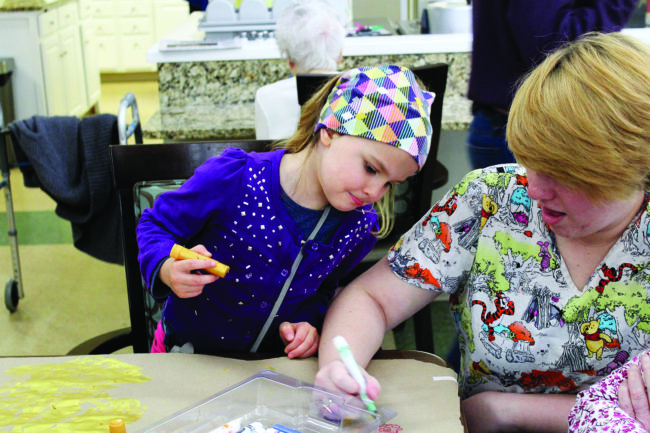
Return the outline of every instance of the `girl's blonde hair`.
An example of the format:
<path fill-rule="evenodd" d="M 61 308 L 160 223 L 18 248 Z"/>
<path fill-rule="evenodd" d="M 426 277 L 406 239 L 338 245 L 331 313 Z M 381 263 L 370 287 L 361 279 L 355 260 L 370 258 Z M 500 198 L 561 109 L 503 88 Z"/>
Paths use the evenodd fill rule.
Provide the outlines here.
<path fill-rule="evenodd" d="M 570 188 L 584 192 L 595 202 L 610 198 L 623 198 L 636 189 L 648 187 L 650 178 L 650 47 L 634 38 L 618 33 L 605 34 L 589 33 L 580 39 L 561 48 L 551 54 L 524 79 L 513 100 L 507 126 L 507 141 L 518 162 L 525 167 L 548 175 Z"/>
<path fill-rule="evenodd" d="M 319 121 L 321 112 L 326 102 L 329 95 L 336 85 L 342 74 L 334 76 L 328 81 L 302 106 L 301 115 L 296 132 L 290 138 L 273 143 L 273 149 L 285 148 L 288 153 L 297 153 L 307 148 L 310 153 L 317 144 L 319 134 L 314 133 L 314 129 Z M 373 205 L 379 217 L 380 224 L 379 231 L 372 233 L 379 238 L 387 236 L 392 230 L 394 223 L 394 192 L 392 188 L 378 201 Z"/>

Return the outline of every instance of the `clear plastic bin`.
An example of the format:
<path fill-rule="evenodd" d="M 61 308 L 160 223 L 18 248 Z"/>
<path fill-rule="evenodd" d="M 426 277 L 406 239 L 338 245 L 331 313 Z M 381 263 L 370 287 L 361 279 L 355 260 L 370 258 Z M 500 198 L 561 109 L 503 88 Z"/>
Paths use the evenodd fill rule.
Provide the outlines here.
<path fill-rule="evenodd" d="M 265 370 L 221 392 L 142 431 L 143 432 L 177 432 L 194 433 L 223 432 L 222 426 L 237 424 L 244 427 L 257 421 L 267 428 L 279 425 L 304 433 L 338 432 L 343 433 L 366 433 L 376 431 L 380 426 L 395 416 L 396 412 L 378 406 L 376 413 L 368 411 L 357 398 L 328 391 L 287 376 L 271 371 Z"/>

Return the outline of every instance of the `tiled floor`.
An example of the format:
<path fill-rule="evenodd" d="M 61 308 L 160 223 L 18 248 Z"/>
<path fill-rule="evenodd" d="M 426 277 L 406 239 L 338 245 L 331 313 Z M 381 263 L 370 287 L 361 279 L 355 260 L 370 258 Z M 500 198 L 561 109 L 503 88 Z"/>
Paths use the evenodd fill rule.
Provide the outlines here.
<path fill-rule="evenodd" d="M 78 344 L 96 335 L 126 326 L 129 322 L 124 272 L 123 267 L 102 262 L 73 248 L 70 224 L 54 214 L 55 202 L 39 189 L 24 188 L 19 170 L 12 170 L 11 179 L 25 297 L 19 301 L 17 312 L 11 313 L 0 306 L 0 356 L 53 355 L 65 354 Z M 133 92 L 136 96 L 143 125 L 158 108 L 157 82 L 153 81 L 130 81 L 126 82 L 103 82 L 99 112 L 116 114 L 122 97 L 127 92 Z M 458 180 L 469 168 L 464 148 L 464 133 L 443 131 L 438 158 L 449 168 L 450 176 L 449 185 Z M 453 339 L 449 316 L 445 302 L 436 302 L 434 306 L 434 329 L 437 353 L 444 357 Z M 0 289 L 12 277 L 11 250 L 8 246 L 4 194 L 0 199 Z M 394 333 L 388 334 L 384 344 L 385 348 L 413 348 L 412 325 L 408 322 Z M 439 190 L 434 195 L 435 200 L 445 191 Z"/>
<path fill-rule="evenodd" d="M 18 238 L 20 262 L 22 271 L 24 298 L 19 301 L 17 311 L 11 314 L 4 307 L 0 308 L 0 356 L 15 355 L 55 355 L 64 354 L 81 342 L 99 334 L 127 326 L 129 322 L 124 271 L 123 267 L 103 262 L 77 250 L 73 245 L 70 223 L 54 214 L 56 203 L 39 188 L 24 188 L 20 171 L 16 169 L 11 172 L 11 188 Z M 117 114 L 121 98 L 131 90 L 136 96 L 141 117 L 145 122 L 158 108 L 157 82 L 152 81 L 102 83 L 102 95 L 99 105 L 99 112 Z M 0 285 L 4 296 L 5 284 L 13 277 L 11 251 L 7 241 L 6 207 L 3 193 L 0 202 Z"/>

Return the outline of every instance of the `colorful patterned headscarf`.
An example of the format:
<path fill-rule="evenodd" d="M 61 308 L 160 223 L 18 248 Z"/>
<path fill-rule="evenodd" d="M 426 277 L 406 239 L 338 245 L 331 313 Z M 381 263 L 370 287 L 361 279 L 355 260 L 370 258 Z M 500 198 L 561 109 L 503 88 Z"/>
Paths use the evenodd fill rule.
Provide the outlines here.
<path fill-rule="evenodd" d="M 432 128 L 429 116 L 435 94 L 419 89 L 412 72 L 406 68 L 394 65 L 384 65 L 375 67 L 364 67 L 346 71 L 337 82 L 320 114 L 320 120 L 313 132 L 326 128 L 338 133 L 366 138 L 392 145 L 409 153 L 416 161 L 420 169 L 425 162 L 431 142 Z"/>

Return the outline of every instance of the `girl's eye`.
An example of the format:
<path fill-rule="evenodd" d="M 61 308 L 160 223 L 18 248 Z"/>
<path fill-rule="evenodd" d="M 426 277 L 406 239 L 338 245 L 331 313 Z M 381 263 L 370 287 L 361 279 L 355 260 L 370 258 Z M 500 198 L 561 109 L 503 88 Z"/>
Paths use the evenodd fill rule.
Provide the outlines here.
<path fill-rule="evenodd" d="M 377 174 L 377 170 L 370 164 L 366 162 L 365 164 L 365 168 L 368 173 L 372 175 L 373 175 Z M 385 183 L 384 188 L 389 189 L 393 187 L 395 185 L 391 182 L 386 182 L 386 185 Z"/>

